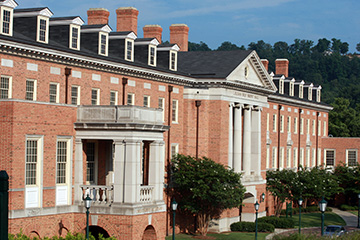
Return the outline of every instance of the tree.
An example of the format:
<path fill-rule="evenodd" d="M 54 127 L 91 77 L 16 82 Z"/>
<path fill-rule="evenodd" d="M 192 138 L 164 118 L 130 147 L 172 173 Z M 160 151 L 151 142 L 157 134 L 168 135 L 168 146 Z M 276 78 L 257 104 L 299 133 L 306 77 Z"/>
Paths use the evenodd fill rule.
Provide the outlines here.
<path fill-rule="evenodd" d="M 356 113 L 355 109 L 350 107 L 350 100 L 343 98 L 336 98 L 334 102 L 332 103 L 333 109 L 329 114 L 329 133 L 336 137 L 342 137 L 359 136 L 360 132 L 353 132 L 358 128 L 359 122 L 359 118 Z M 350 130 L 355 129 L 352 131 Z"/>
<path fill-rule="evenodd" d="M 318 40 L 318 44 L 314 47 L 314 50 L 319 51 L 317 52 L 323 53 L 330 50 L 330 43 L 331 43 L 328 39 L 324 38 Z"/>
<path fill-rule="evenodd" d="M 237 173 L 222 165 L 215 162 L 209 158 L 203 157 L 198 160 L 191 156 L 177 155 L 173 160 L 173 166 L 174 194 L 179 200 L 179 205 L 180 209 L 193 214 L 196 214 L 200 233 L 204 236 L 207 234 L 208 225 L 210 220 L 219 217 L 223 210 L 238 207 L 240 207 L 245 191 L 245 189 L 241 183 L 241 174 Z"/>
<path fill-rule="evenodd" d="M 201 43 L 198 43 L 188 42 L 188 51 L 211 51 L 211 50 L 206 43 L 205 43 L 201 41 L 199 42 Z"/>
<path fill-rule="evenodd" d="M 360 43 L 357 43 L 356 48 L 357 51 L 360 52 Z"/>
<path fill-rule="evenodd" d="M 344 198 L 347 202 L 346 203 L 350 205 L 356 203 L 357 198 L 357 194 L 360 193 L 360 167 L 358 164 L 355 166 L 349 167 L 344 164 L 340 165 L 337 165 L 335 168 L 334 173 L 337 177 L 340 185 L 343 189 L 343 193 L 345 194 Z"/>
<path fill-rule="evenodd" d="M 236 50 L 240 50 L 241 48 L 237 46 L 238 45 L 232 43 L 228 41 L 223 42 L 216 50 L 219 51 L 225 51 Z"/>

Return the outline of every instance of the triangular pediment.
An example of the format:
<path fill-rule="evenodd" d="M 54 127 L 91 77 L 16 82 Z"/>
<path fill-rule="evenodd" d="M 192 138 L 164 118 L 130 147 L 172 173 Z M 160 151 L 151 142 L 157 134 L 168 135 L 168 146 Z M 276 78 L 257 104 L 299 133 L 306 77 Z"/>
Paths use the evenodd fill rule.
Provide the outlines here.
<path fill-rule="evenodd" d="M 255 51 L 254 51 L 246 57 L 227 77 L 226 80 L 238 83 L 242 83 L 248 85 L 254 85 L 258 87 L 261 87 L 266 89 L 275 91 L 276 87 L 272 80 L 270 75 L 269 75 Z"/>

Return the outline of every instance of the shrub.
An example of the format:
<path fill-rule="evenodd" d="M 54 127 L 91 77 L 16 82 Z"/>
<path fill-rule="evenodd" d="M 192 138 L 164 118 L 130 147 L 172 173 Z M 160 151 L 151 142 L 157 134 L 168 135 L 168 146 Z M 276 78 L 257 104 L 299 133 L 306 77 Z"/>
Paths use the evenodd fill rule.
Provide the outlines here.
<path fill-rule="evenodd" d="M 237 222 L 230 225 L 231 231 L 248 232 L 255 232 L 255 223 L 253 222 Z M 275 227 L 271 224 L 267 223 L 262 223 L 258 222 L 258 232 L 274 232 Z"/>
<path fill-rule="evenodd" d="M 356 206 L 352 206 L 344 204 L 342 205 L 340 205 L 339 209 L 345 211 L 351 211 L 358 210 L 358 207 Z"/>
<path fill-rule="evenodd" d="M 280 218 L 272 216 L 268 217 L 263 217 L 258 219 L 259 222 L 272 224 L 275 228 L 293 228 L 295 227 L 294 222 L 291 218 Z"/>

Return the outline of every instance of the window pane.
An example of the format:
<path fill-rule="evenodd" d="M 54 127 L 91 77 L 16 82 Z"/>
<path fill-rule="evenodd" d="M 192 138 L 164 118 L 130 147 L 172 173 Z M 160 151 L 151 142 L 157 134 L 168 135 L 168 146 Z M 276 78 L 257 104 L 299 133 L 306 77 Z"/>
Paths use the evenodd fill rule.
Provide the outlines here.
<path fill-rule="evenodd" d="M 8 77 L 1 77 L 0 88 L 0 99 L 5 99 L 9 98 L 9 83 L 10 81 Z"/>
<path fill-rule="evenodd" d="M 39 34 L 39 40 L 42 41 L 46 41 L 46 20 L 42 19 L 40 19 Z"/>
<path fill-rule="evenodd" d="M 57 144 L 57 183 L 66 183 L 66 171 L 67 153 L 67 142 L 63 141 L 59 141 Z"/>
<path fill-rule="evenodd" d="M 26 95 L 25 99 L 28 100 L 34 100 L 34 81 L 32 80 L 27 80 L 26 83 Z"/>
<path fill-rule="evenodd" d="M 56 103 L 57 97 L 57 84 L 50 84 L 49 91 L 50 103 Z"/>
<path fill-rule="evenodd" d="M 117 101 L 116 100 L 116 95 L 117 95 L 115 91 L 111 91 L 110 94 L 110 105 L 116 105 Z"/>
<path fill-rule="evenodd" d="M 35 185 L 36 183 L 36 178 L 37 158 L 37 141 L 35 140 L 27 140 L 26 145 L 26 175 L 25 177 L 26 185 Z"/>
<path fill-rule="evenodd" d="M 334 151 L 332 150 L 327 150 L 326 153 L 326 165 L 329 166 L 334 166 Z"/>
<path fill-rule="evenodd" d="M 97 105 L 98 103 L 98 90 L 96 89 L 92 89 L 91 96 L 91 104 L 93 105 Z"/>
<path fill-rule="evenodd" d="M 350 150 L 346 153 L 348 153 L 348 166 L 356 166 L 357 161 L 356 156 L 356 151 L 354 150 Z"/>
<path fill-rule="evenodd" d="M 76 105 L 77 105 L 78 101 L 78 87 L 74 86 L 72 86 L 71 91 L 71 104 Z"/>
<path fill-rule="evenodd" d="M 3 33 L 8 34 L 10 33 L 10 11 L 4 10 L 3 13 L 3 29 L 2 27 Z"/>
<path fill-rule="evenodd" d="M 86 151 L 87 159 L 87 170 L 86 181 L 91 182 L 91 183 L 95 182 L 95 143 L 87 143 L 87 153 Z"/>
<path fill-rule="evenodd" d="M 73 27 L 72 30 L 72 39 L 71 37 L 72 41 L 71 46 L 76 49 L 78 48 L 78 32 L 79 34 L 78 28 Z"/>

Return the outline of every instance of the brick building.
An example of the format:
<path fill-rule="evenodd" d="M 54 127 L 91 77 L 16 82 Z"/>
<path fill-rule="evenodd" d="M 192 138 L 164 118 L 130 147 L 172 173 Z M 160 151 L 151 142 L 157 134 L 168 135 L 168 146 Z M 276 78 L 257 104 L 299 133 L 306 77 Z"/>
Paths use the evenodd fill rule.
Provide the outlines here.
<path fill-rule="evenodd" d="M 25 234 L 43 237 L 85 231 L 84 197 L 88 194 L 93 200 L 91 210 L 90 231 L 123 239 L 164 239 L 171 225 L 169 216 L 170 198 L 163 193 L 167 185 L 167 168 L 174 153 L 206 156 L 243 174 L 242 182 L 246 188 L 244 207 L 224 212 L 221 218 L 212 222 L 212 230 L 225 232 L 233 221 L 251 221 L 255 218 L 253 204 L 265 190 L 265 174 L 268 169 L 331 164 L 331 152 L 334 160 L 346 153 L 346 163 L 357 161 L 358 144 L 353 140 L 350 150 L 338 150 L 337 138 L 327 138 L 328 113 L 332 108 L 321 102 L 321 88 L 288 77 L 288 61 L 280 58 L 276 63 L 276 74 L 268 73 L 266 60 L 260 60 L 255 51 L 235 51 L 187 52 L 188 34 L 189 28 L 183 24 L 170 25 L 170 43 L 162 43 L 162 28 L 158 25 L 147 25 L 143 27 L 144 38 L 138 37 L 137 28 L 138 11 L 133 7 L 118 8 L 116 32 L 108 24 L 109 11 L 102 8 L 88 9 L 88 25 L 79 17 L 52 17 L 53 13 L 46 7 L 40 8 L 20 9 L 14 0 L 0 0 L 1 19 L 0 32 L 1 83 L 0 88 L 0 168 L 6 170 L 10 176 L 9 207 L 9 231 L 16 234 L 22 229 Z M 266 204 L 260 205 L 260 217 L 273 212 L 271 196 L 266 196 Z"/>

